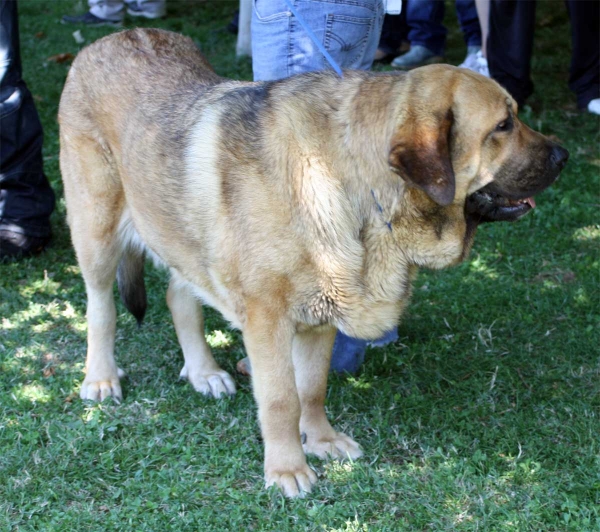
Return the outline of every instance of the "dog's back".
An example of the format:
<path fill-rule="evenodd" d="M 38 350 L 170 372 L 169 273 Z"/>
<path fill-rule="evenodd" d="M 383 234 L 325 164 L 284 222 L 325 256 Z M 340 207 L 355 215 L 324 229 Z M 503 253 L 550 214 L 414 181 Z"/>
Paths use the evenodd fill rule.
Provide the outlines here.
<path fill-rule="evenodd" d="M 204 87 L 217 83 L 221 80 L 190 38 L 170 32 L 154 29 L 134 29 L 105 37 L 87 47 L 79 53 L 70 70 L 61 99 L 59 111 L 59 120 L 62 127 L 86 129 L 92 123 L 99 124 L 108 130 L 102 135 L 118 137 L 118 133 L 126 127 L 133 114 L 139 114 L 149 123 L 155 122 L 158 112 L 164 116 L 176 107 L 180 110 L 188 96 L 199 92 Z M 106 122 L 110 115 L 112 122 Z"/>
<path fill-rule="evenodd" d="M 82 50 L 73 63 L 60 102 L 59 115 L 61 146 L 61 168 L 67 204 L 67 212 L 74 241 L 80 226 L 72 222 L 73 214 L 87 208 L 94 216 L 93 226 L 106 224 L 105 234 L 113 232 L 113 225 L 121 223 L 124 210 L 136 210 L 130 199 L 145 193 L 152 174 L 167 165 L 169 172 L 160 171 L 174 183 L 180 182 L 182 169 L 178 162 L 182 161 L 186 143 L 180 132 L 190 130 L 195 118 L 192 109 L 210 87 L 223 81 L 214 71 L 190 38 L 158 29 L 135 29 L 107 36 Z M 145 176 L 145 179 L 132 179 L 132 175 Z M 126 194 L 128 188 L 137 190 Z"/>

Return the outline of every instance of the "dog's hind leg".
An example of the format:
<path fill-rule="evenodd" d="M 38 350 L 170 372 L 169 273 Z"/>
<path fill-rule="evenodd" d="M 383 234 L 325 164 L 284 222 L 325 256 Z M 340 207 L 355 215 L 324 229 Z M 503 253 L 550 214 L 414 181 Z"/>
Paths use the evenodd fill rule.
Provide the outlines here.
<path fill-rule="evenodd" d="M 87 295 L 88 346 L 86 362 L 86 376 L 80 390 L 81 398 L 98 401 L 110 397 L 120 401 L 122 394 L 119 377 L 123 374 L 117 367 L 114 356 L 116 312 L 113 294 L 113 286 L 121 251 L 118 235 L 119 222 L 124 206 L 124 194 L 120 183 L 102 147 L 95 141 L 84 135 L 68 134 L 61 130 L 61 151 L 60 160 L 65 190 L 68 218 L 73 243 L 85 283 Z"/>
<path fill-rule="evenodd" d="M 218 398 L 222 395 L 233 395 L 236 390 L 234 380 L 228 373 L 221 369 L 215 360 L 204 336 L 204 324 L 202 306 L 191 291 L 190 286 L 174 274 L 169 285 L 167 293 L 167 303 L 171 311 L 178 339 L 183 352 L 185 362 L 179 378 L 186 378 L 198 392 Z"/>
<path fill-rule="evenodd" d="M 349 437 L 334 430 L 327 419 L 324 407 L 331 354 L 336 333 L 335 328 L 329 329 L 313 329 L 295 334 L 293 342 L 293 358 L 296 382 L 301 407 L 300 428 L 305 453 L 315 455 L 321 458 L 355 459 L 361 456 L 362 452 L 358 444 Z"/>

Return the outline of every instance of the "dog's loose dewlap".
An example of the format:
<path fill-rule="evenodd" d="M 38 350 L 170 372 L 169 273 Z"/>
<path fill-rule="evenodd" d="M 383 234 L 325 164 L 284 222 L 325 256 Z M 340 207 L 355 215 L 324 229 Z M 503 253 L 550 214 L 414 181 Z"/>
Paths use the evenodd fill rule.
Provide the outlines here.
<path fill-rule="evenodd" d="M 533 196 L 554 182 L 569 156 L 564 149 L 520 122 L 514 100 L 496 82 L 463 69 L 436 64 L 405 73 L 346 72 L 342 80 L 332 72 L 317 72 L 268 83 L 237 82 L 218 77 L 190 39 L 161 30 L 137 29 L 108 36 L 84 49 L 73 62 L 60 103 L 60 161 L 72 238 L 88 293 L 88 349 L 82 399 L 121 398 L 120 375 L 114 356 L 116 317 L 112 288 L 116 277 L 125 306 L 141 321 L 147 304 L 142 271 L 146 254 L 172 272 L 167 298 L 185 361 L 182 373 L 199 392 L 216 397 L 236 393 L 233 378 L 216 364 L 204 337 L 200 300 L 218 309 L 242 333 L 252 367 L 252 376 L 265 448 L 265 479 L 293 497 L 309 491 L 317 476 L 306 463 L 305 452 L 324 458 L 358 458 L 363 452 L 351 438 L 334 430 L 326 418 L 324 404 L 329 363 L 336 328 L 351 336 L 372 339 L 395 326 L 409 300 L 412 281 L 419 267 L 439 269 L 458 263 L 468 255 L 479 222 L 517 219 L 535 206 Z"/>

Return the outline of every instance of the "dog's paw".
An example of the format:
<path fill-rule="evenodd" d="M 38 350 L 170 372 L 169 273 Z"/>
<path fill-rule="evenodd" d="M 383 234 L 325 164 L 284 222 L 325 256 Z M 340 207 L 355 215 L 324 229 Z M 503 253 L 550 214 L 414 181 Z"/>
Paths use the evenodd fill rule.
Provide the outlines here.
<path fill-rule="evenodd" d="M 316 483 L 317 479 L 316 473 L 306 464 L 303 466 L 289 471 L 275 470 L 265 471 L 265 479 L 267 488 L 274 485 L 278 486 L 286 497 L 291 498 L 300 498 L 311 491 L 312 485 Z"/>
<path fill-rule="evenodd" d="M 186 379 L 191 383 L 195 390 L 207 396 L 211 396 L 215 398 L 219 398 L 223 395 L 234 395 L 236 391 L 235 383 L 233 379 L 226 371 L 220 370 L 209 372 L 190 372 L 185 365 L 180 373 L 180 379 Z"/>
<path fill-rule="evenodd" d="M 312 438 L 308 435 L 303 444 L 303 449 L 306 454 L 312 454 L 322 459 L 338 459 L 343 460 L 348 458 L 353 460 L 361 457 L 363 453 L 359 445 L 351 438 L 342 433 L 335 433 L 335 435 L 321 438 Z"/>
<path fill-rule="evenodd" d="M 86 376 L 81 387 L 80 394 L 81 400 L 102 401 L 108 397 L 112 397 L 116 402 L 120 402 L 122 399 L 122 391 L 119 378 L 125 376 L 125 373 L 120 369 L 118 369 L 118 375 L 107 379 L 96 379 L 92 376 Z"/>

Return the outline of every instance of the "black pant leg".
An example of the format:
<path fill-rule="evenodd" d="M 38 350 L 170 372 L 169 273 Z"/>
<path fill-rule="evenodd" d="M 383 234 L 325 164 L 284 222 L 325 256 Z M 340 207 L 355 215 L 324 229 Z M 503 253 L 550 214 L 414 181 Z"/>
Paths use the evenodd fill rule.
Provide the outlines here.
<path fill-rule="evenodd" d="M 391 54 L 397 52 L 401 45 L 403 40 L 407 39 L 408 28 L 406 24 L 406 15 L 404 9 L 400 14 L 396 15 L 385 14 L 385 15 L 378 47 L 386 52 Z"/>
<path fill-rule="evenodd" d="M 571 21 L 572 45 L 572 57 L 569 82 L 569 87 L 577 96 L 577 103 L 580 108 L 586 108 L 590 101 L 600 97 L 600 3 L 596 0 L 567 0 L 566 3 Z"/>
<path fill-rule="evenodd" d="M 530 74 L 531 56 L 533 44 L 536 2 L 532 0 L 491 0 L 490 7 L 489 30 L 487 46 L 487 57 L 491 77 L 497 81 L 508 90 L 518 103 L 522 105 L 526 99 L 533 91 L 533 85 Z"/>
<path fill-rule="evenodd" d="M 32 96 L 21 77 L 21 70 L 17 8 L 16 0 L 0 0 L 0 229 L 6 229 L 32 236 L 45 237 L 50 235 L 50 215 L 54 208 L 55 201 L 54 194 L 43 171 L 42 147 L 43 139 L 42 127 Z"/>

